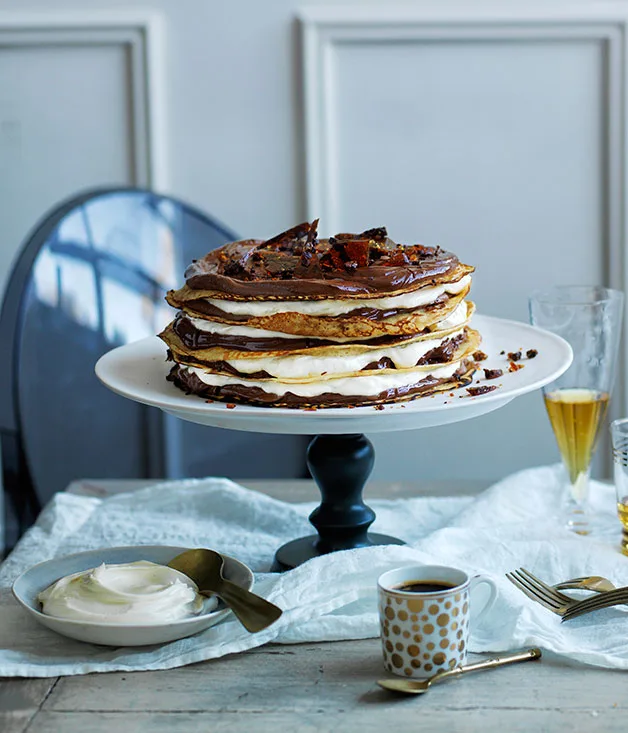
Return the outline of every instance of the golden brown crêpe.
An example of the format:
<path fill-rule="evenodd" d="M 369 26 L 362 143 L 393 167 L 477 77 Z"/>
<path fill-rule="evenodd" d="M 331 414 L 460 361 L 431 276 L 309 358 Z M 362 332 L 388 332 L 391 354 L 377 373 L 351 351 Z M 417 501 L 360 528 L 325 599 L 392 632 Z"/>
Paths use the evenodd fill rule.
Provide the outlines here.
<path fill-rule="evenodd" d="M 455 255 L 434 247 L 396 245 L 382 227 L 357 234 L 340 234 L 325 241 L 316 239 L 316 222 L 302 224 L 267 241 L 251 240 L 231 243 L 194 262 L 186 271 L 186 286 L 168 293 L 167 300 L 180 313 L 161 335 L 175 364 L 168 378 L 181 388 L 206 398 L 270 406 L 301 407 L 357 406 L 410 399 L 470 383 L 475 367 L 472 356 L 481 343 L 480 335 L 468 326 L 474 305 L 464 300 L 469 291 L 471 267 L 460 263 Z"/>
<path fill-rule="evenodd" d="M 460 293 L 442 296 L 435 302 L 421 308 L 409 309 L 390 308 L 383 310 L 369 306 L 368 298 L 350 298 L 356 307 L 348 313 L 336 316 L 317 316 L 296 312 L 284 312 L 263 316 L 248 315 L 241 318 L 207 303 L 207 299 L 215 299 L 214 291 L 203 291 L 203 296 L 186 287 L 178 291 L 170 291 L 166 297 L 169 304 L 182 310 L 192 316 L 228 324 L 249 326 L 253 328 L 305 336 L 316 334 L 318 338 L 374 338 L 384 335 L 415 334 L 420 331 L 432 328 L 453 312 L 468 294 L 470 286 L 466 286 Z M 472 270 L 466 268 L 460 279 Z"/>
<path fill-rule="evenodd" d="M 417 334 L 409 338 L 404 336 L 390 337 L 385 344 L 371 343 L 367 340 L 359 343 L 329 343 L 317 346 L 316 340 L 312 340 L 312 345 L 305 348 L 291 348 L 290 339 L 281 345 L 275 344 L 263 349 L 250 350 L 231 346 L 211 345 L 204 348 L 202 344 L 190 344 L 183 331 L 183 338 L 177 331 L 177 324 L 176 320 L 162 332 L 161 337 L 171 350 L 176 361 L 201 364 L 218 360 L 236 360 L 240 359 L 264 361 L 271 359 L 282 359 L 290 357 L 307 356 L 311 357 L 343 360 L 360 355 L 370 358 L 372 352 L 392 349 L 393 347 L 438 339 L 450 342 L 455 335 L 462 330 L 458 342 L 466 342 L 475 331 L 467 327 L 455 327 L 438 331 Z M 442 359 L 437 363 L 443 363 L 452 359 Z M 479 348 L 479 341 L 474 349 Z"/>

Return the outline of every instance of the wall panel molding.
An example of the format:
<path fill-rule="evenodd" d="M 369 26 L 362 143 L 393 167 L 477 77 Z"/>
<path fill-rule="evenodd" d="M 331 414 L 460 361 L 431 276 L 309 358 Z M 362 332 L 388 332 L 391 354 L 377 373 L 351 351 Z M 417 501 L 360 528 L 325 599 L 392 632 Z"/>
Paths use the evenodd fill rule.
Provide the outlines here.
<path fill-rule="evenodd" d="M 603 166 L 600 196 L 603 213 L 602 244 L 606 284 L 624 291 L 628 282 L 628 257 L 624 254 L 628 241 L 626 195 L 628 189 L 627 172 L 628 5 L 602 2 L 588 4 L 511 6 L 506 4 L 441 5 L 436 3 L 425 7 L 395 6 L 374 8 L 345 6 L 304 8 L 299 14 L 303 76 L 306 211 L 309 218 L 320 217 L 325 234 L 339 230 L 340 217 L 338 127 L 335 105 L 338 76 L 338 50 L 385 44 L 424 45 L 437 43 L 460 44 L 488 44 L 496 42 L 530 45 L 539 41 L 555 41 L 561 44 L 592 42 L 601 48 L 605 87 L 599 112 L 603 128 L 601 143 Z M 628 366 L 628 342 L 626 338 L 615 396 L 615 413 L 628 414 L 628 405 L 624 364 Z"/>
<path fill-rule="evenodd" d="M 165 109 L 164 46 L 163 18 L 155 12 L 99 11 L 69 13 L 41 11 L 37 12 L 0 12 L 0 47 L 73 47 L 97 44 L 123 48 L 128 55 L 130 74 L 131 121 L 133 140 L 131 161 L 135 184 L 164 191 L 168 189 L 168 176 Z"/>

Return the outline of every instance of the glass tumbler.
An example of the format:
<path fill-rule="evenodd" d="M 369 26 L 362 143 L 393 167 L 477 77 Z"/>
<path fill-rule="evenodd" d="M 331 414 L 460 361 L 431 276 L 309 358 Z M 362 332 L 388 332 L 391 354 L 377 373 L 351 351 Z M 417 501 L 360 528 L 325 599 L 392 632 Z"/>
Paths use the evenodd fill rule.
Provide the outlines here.
<path fill-rule="evenodd" d="M 611 431 L 613 458 L 614 480 L 616 495 L 618 516 L 622 525 L 622 533 L 621 548 L 623 553 L 628 555 L 628 418 L 615 420 L 611 424 Z"/>

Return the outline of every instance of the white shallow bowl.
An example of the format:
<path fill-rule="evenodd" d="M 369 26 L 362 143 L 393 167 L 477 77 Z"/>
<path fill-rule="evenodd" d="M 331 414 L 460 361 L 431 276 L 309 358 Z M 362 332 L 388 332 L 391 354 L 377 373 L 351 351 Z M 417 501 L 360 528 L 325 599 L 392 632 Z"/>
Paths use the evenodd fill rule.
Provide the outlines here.
<path fill-rule="evenodd" d="M 43 614 L 37 598 L 38 594 L 54 582 L 65 576 L 93 568 L 103 563 L 116 564 L 145 560 L 164 565 L 177 555 L 189 548 L 169 546 L 130 546 L 106 548 L 59 557 L 33 566 L 18 577 L 11 588 L 15 598 L 36 621 L 58 633 L 77 640 L 108 646 L 141 646 L 164 643 L 180 639 L 202 631 L 214 625 L 231 613 L 230 609 L 224 607 L 177 621 L 160 624 L 111 624 L 96 622 L 87 622 L 58 618 Z M 223 555 L 225 561 L 223 573 L 226 578 L 249 591 L 253 587 L 254 579 L 252 571 L 243 563 L 231 557 Z"/>

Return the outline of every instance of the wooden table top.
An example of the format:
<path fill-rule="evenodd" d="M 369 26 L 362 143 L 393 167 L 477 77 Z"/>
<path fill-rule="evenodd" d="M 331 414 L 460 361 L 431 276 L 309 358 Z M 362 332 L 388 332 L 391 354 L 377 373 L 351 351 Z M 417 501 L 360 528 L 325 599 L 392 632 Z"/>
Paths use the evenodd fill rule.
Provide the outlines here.
<path fill-rule="evenodd" d="M 98 674 L 44 679 L 0 679 L 0 733 L 123 733 L 191 731 L 242 733 L 350 731 L 369 733 L 390 728 L 453 731 L 564 731 L 611 732 L 625 730 L 628 704 L 625 693 L 627 676 L 622 672 L 586 667 L 547 655 L 540 661 L 463 677 L 434 687 L 420 698 L 396 697 L 376 687 L 375 680 L 383 675 L 379 639 L 292 645 L 270 645 L 243 653 L 167 671 Z M 372 483 L 364 495 L 390 498 L 428 493 L 448 495 L 469 493 L 479 487 L 471 485 L 405 483 L 390 485 Z M 289 501 L 315 500 L 318 496 L 309 481 L 241 481 L 245 485 Z M 92 482 L 71 486 L 73 492 L 97 495 L 116 493 L 148 482 Z"/>

